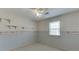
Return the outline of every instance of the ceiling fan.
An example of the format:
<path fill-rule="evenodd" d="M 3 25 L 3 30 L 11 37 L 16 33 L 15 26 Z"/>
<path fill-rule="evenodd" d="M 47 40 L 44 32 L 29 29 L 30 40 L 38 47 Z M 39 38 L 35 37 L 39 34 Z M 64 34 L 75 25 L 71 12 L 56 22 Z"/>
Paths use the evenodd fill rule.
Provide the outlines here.
<path fill-rule="evenodd" d="M 44 15 L 48 14 L 47 10 L 49 9 L 47 8 L 31 8 L 36 15 L 36 16 L 40 16 L 44 14 L 46 14 Z"/>

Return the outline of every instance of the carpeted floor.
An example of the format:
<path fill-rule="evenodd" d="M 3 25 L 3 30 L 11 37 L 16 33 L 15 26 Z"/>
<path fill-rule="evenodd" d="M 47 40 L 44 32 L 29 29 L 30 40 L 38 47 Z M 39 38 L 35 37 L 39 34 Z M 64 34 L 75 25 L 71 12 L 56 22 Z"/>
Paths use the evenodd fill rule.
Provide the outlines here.
<path fill-rule="evenodd" d="M 15 50 L 18 51 L 61 51 L 61 50 L 47 46 L 48 45 L 38 44 L 35 44 L 25 47 L 17 49 Z"/>

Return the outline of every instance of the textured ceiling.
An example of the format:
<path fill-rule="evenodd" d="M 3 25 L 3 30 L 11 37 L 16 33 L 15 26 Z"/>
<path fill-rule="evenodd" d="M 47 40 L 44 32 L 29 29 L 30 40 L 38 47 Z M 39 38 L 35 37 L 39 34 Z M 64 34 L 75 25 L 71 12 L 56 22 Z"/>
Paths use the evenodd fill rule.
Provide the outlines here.
<path fill-rule="evenodd" d="M 47 14 L 43 14 L 42 16 L 38 17 L 37 21 L 38 20 L 41 20 L 52 17 L 58 16 L 66 13 L 73 12 L 79 10 L 78 8 L 49 8 L 47 12 Z"/>
<path fill-rule="evenodd" d="M 43 15 L 39 16 L 41 17 L 36 16 L 32 9 L 26 8 L 0 8 L 0 10 L 2 10 L 3 12 L 3 10 L 7 12 L 17 14 L 24 17 L 29 17 L 30 19 L 37 20 L 42 20 L 48 18 L 53 17 L 67 13 L 79 10 L 78 8 L 48 8 L 48 9 L 45 14 L 44 12 Z"/>

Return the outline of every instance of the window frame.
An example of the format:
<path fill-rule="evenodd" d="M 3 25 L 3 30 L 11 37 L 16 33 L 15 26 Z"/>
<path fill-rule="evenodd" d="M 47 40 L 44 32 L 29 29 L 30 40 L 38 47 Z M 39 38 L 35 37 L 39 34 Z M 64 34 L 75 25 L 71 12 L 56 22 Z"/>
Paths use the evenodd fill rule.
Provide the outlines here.
<path fill-rule="evenodd" d="M 60 22 L 60 25 L 62 24 L 61 23 L 58 19 L 57 21 L 55 21 L 49 22 L 49 26 L 48 30 L 49 36 L 53 36 L 60 37 L 61 35 L 61 25 L 59 31 L 60 31 L 59 35 L 50 35 L 50 23 L 55 22 Z"/>

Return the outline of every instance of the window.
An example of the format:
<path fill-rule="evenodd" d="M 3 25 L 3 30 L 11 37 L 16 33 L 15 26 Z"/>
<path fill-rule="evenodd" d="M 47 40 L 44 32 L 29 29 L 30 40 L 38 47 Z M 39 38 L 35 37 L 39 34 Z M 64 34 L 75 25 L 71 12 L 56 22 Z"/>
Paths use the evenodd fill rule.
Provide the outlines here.
<path fill-rule="evenodd" d="M 60 36 L 60 21 L 56 21 L 54 22 L 50 22 L 49 25 L 49 35 L 53 35 Z"/>

